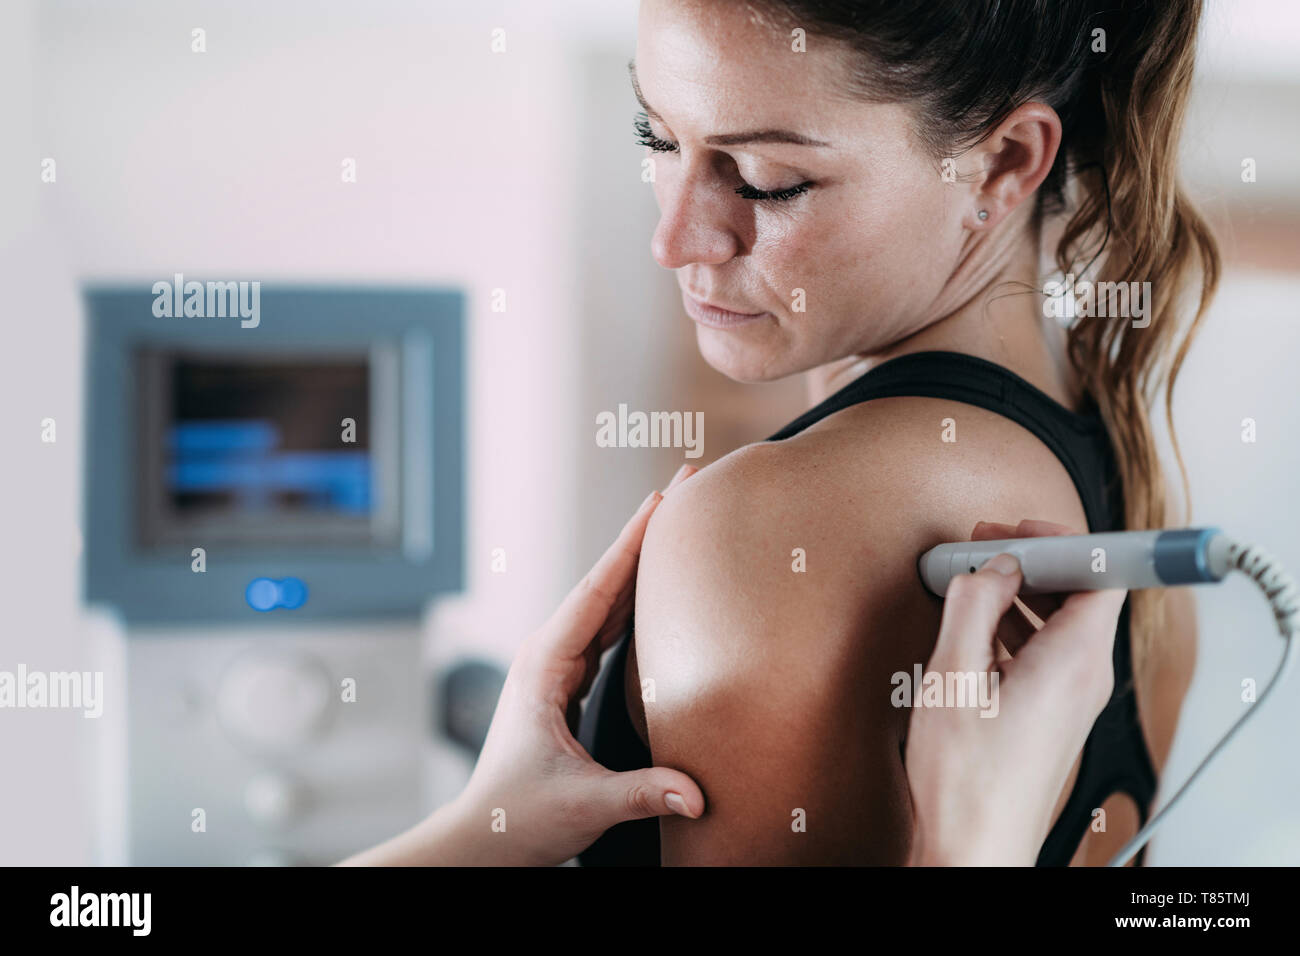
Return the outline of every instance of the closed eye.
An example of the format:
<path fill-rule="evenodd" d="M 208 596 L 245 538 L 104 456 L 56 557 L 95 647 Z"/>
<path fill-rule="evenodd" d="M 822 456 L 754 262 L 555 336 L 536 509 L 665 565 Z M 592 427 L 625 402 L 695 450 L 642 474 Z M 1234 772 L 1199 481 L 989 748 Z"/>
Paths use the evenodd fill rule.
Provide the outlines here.
<path fill-rule="evenodd" d="M 740 197 L 753 201 L 787 201 L 806 193 L 814 185 L 812 181 L 805 181 L 794 186 L 775 190 L 762 190 L 744 182 L 734 190 Z M 678 145 L 655 135 L 650 125 L 647 115 L 643 112 L 635 116 L 634 125 L 638 144 L 657 153 L 678 152 Z"/>
<path fill-rule="evenodd" d="M 792 187 L 776 190 L 761 190 L 744 183 L 735 189 L 736 193 L 746 199 L 758 201 L 784 201 L 792 199 L 807 192 L 813 184 L 810 180 Z"/>

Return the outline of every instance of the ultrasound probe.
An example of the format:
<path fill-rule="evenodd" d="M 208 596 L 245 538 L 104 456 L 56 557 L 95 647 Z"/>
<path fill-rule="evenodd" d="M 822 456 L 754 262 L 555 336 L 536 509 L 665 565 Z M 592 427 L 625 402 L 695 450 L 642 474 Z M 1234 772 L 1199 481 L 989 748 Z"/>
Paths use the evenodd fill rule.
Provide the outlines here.
<path fill-rule="evenodd" d="M 954 576 L 974 572 L 998 553 L 1009 553 L 1019 560 L 1023 578 L 1020 594 L 1084 591 L 1115 588 L 1130 590 L 1219 582 L 1232 570 L 1246 574 L 1262 590 L 1271 607 L 1284 643 L 1284 654 L 1277 670 L 1250 710 L 1236 721 L 1168 802 L 1137 833 L 1108 864 L 1122 867 L 1136 854 L 1195 781 L 1285 677 L 1294 662 L 1296 642 L 1293 638 L 1300 629 L 1300 590 L 1293 579 L 1263 550 L 1233 541 L 1217 528 L 1195 528 L 1175 530 L 1122 532 L 944 543 L 921 555 L 917 568 L 927 589 L 942 597 Z"/>

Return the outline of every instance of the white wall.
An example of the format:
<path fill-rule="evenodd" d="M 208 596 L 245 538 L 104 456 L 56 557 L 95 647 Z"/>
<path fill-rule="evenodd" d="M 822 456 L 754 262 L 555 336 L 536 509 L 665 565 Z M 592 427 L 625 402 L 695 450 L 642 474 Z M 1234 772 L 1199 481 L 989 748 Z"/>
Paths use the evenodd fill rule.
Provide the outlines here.
<path fill-rule="evenodd" d="M 635 5 L 584 2 L 553 18 L 535 4 L 160 2 L 113 5 L 57 0 L 6 5 L 3 40 L 11 110 L 5 109 L 5 275 L 4 476 L 0 622 L 5 661 L 48 670 L 85 667 L 91 636 L 114 626 L 80 611 L 78 564 L 82 425 L 82 323 L 76 285 L 85 279 L 149 279 L 178 272 L 290 281 L 449 284 L 470 293 L 468 593 L 439 607 L 429 621 L 429 657 L 440 662 L 464 652 L 507 658 L 518 640 L 547 615 L 590 557 L 576 547 L 578 445 L 589 429 L 576 414 L 579 342 L 572 208 L 580 201 L 577 147 L 582 55 L 590 44 L 631 42 Z M 50 712 L 8 712 L 0 722 L 0 751 L 22 786 L 0 787 L 0 860 L 16 863 L 79 863 L 91 861 L 90 756 L 107 745 L 78 715 Z M 459 786 L 457 761 L 443 761 L 436 794 Z M 507 549 L 509 573 L 489 573 L 491 550 Z M 39 421 L 57 419 L 57 444 L 39 442 Z M 340 183 L 342 158 L 357 159 L 358 183 Z M 57 160 L 57 183 L 38 181 L 43 157 Z M 207 53 L 191 53 L 191 27 L 207 30 Z M 492 28 L 506 28 L 507 53 L 490 52 Z M 507 290 L 507 313 L 489 311 L 493 288 Z"/>
<path fill-rule="evenodd" d="M 1300 277 L 1237 273 L 1226 281 L 1190 355 L 1174 399 L 1175 423 L 1188 465 L 1195 524 L 1217 526 L 1239 540 L 1253 543 L 1272 553 L 1293 575 L 1300 574 L 1300 506 L 1296 499 L 1296 477 L 1300 472 L 1300 408 L 1291 367 L 1300 345 Z M 1189 793 L 1153 844 L 1149 862 L 1164 865 L 1300 865 L 1300 753 L 1294 732 L 1300 717 L 1300 685 L 1293 674 Z M 1261 692 L 1277 666 L 1283 645 L 1265 599 L 1245 577 L 1235 576 L 1216 587 L 1198 589 L 1199 641 L 1196 675 L 1183 708 L 1178 734 L 1166 773 L 1160 803 L 1186 779 L 1214 743 L 1250 705 L 1242 702 L 1243 681 L 1250 678 Z M 1244 418 L 1257 422 L 1257 442 L 1242 442 Z"/>

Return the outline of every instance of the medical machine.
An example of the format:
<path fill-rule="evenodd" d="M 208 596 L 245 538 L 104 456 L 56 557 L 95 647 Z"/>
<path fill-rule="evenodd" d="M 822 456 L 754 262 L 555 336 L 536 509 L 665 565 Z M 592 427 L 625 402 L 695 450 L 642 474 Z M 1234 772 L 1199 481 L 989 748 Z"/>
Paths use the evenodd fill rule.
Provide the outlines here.
<path fill-rule="evenodd" d="M 257 320 L 157 306 L 156 288 L 147 283 L 86 289 L 88 313 L 84 587 L 86 602 L 110 609 L 125 636 L 119 700 L 106 700 L 105 719 L 121 721 L 124 858 L 106 861 L 136 864 L 324 863 L 411 825 L 421 808 L 420 760 L 430 722 L 429 682 L 421 671 L 421 618 L 430 601 L 464 587 L 464 300 L 458 291 L 420 288 L 261 288 Z"/>

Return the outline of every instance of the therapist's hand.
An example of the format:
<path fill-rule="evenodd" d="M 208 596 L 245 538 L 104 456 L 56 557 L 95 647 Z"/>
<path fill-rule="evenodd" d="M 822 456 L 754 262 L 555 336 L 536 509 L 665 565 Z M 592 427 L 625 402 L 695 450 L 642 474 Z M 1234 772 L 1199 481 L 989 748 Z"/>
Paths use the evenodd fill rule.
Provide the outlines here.
<path fill-rule="evenodd" d="M 615 643 L 628 627 L 634 605 L 636 569 L 646 527 L 662 496 L 653 491 L 590 573 L 574 588 L 551 618 L 521 645 L 510 668 L 481 753 L 465 792 L 408 832 L 344 862 L 353 865 L 556 865 L 574 857 L 616 823 L 670 813 L 695 818 L 704 812 L 704 797 L 693 779 L 678 771 L 659 767 L 617 774 L 597 764 L 573 737 L 580 702 L 597 675 L 601 653 Z M 665 493 L 695 472 L 692 466 L 682 466 Z"/>
<path fill-rule="evenodd" d="M 1021 582 L 1020 566 L 1011 555 L 1000 555 L 977 572 L 954 578 L 947 591 L 938 641 L 925 671 L 944 673 L 997 673 L 996 716 L 982 716 L 980 707 L 914 708 L 904 754 L 914 810 L 913 865 L 1033 865 L 1050 826 L 1052 812 L 1073 764 L 1113 688 L 1112 652 L 1118 617 L 1127 591 L 1113 589 L 1060 596 L 1028 596 L 1023 600 L 1046 622 L 1037 632 L 1012 604 Z M 973 541 L 1075 533 L 1049 522 L 1025 521 L 1014 527 L 980 522 L 972 536 Z M 995 636 L 1015 657 L 998 660 Z"/>

